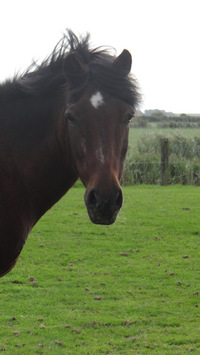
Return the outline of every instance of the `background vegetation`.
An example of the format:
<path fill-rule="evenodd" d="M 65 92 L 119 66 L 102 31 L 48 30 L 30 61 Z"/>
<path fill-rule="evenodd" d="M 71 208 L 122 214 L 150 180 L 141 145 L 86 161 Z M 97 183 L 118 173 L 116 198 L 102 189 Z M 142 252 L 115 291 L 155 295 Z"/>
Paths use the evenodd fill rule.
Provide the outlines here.
<path fill-rule="evenodd" d="M 140 184 L 160 184 L 161 178 L 161 138 L 169 138 L 169 175 L 168 184 L 200 185 L 200 117 L 184 115 L 178 116 L 167 116 L 158 111 L 148 115 L 143 115 L 136 117 L 131 126 L 130 133 L 130 145 L 124 171 L 123 184 L 127 185 Z"/>

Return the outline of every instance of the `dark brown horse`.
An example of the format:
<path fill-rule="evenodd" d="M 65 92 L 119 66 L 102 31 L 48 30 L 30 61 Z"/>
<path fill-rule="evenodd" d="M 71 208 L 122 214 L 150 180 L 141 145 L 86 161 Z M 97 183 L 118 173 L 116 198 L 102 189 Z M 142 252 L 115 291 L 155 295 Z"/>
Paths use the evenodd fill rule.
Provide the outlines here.
<path fill-rule="evenodd" d="M 139 97 L 135 80 L 130 76 L 131 62 L 131 55 L 126 49 L 117 57 L 111 55 L 105 50 L 98 48 L 93 50 L 89 49 L 88 41 L 89 36 L 79 39 L 69 30 L 49 58 L 40 65 L 33 65 L 23 76 L 19 76 L 0 85 L 0 276 L 4 275 L 12 269 L 16 262 L 31 229 L 46 211 L 54 205 L 72 186 L 79 177 L 86 187 L 85 202 L 91 222 L 99 224 L 110 224 L 114 222 L 122 204 L 122 193 L 119 183 L 122 173 L 125 156 L 127 151 L 129 122 L 134 112 Z"/>

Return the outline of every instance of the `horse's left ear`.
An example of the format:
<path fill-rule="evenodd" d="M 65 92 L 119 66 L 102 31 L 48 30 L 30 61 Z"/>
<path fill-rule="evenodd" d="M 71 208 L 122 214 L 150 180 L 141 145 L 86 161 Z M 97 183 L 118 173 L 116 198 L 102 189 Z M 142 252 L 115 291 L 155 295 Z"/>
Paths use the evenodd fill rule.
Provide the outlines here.
<path fill-rule="evenodd" d="M 132 57 L 129 51 L 125 49 L 124 49 L 120 55 L 115 59 L 114 64 L 115 66 L 119 68 L 119 70 L 124 71 L 125 75 L 128 75 L 130 72 L 132 64 Z"/>

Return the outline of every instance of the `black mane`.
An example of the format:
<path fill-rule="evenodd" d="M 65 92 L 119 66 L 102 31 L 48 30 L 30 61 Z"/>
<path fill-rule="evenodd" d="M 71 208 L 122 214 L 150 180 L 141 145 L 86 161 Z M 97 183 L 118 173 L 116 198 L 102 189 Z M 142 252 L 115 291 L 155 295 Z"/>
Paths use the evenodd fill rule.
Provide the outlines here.
<path fill-rule="evenodd" d="M 72 90 L 74 95 L 80 95 L 82 91 L 90 79 L 94 82 L 97 87 L 104 90 L 109 94 L 120 99 L 133 107 L 137 105 L 139 101 L 139 94 L 136 80 L 129 74 L 128 76 L 116 69 L 114 65 L 112 65 L 116 57 L 110 54 L 108 49 L 102 49 L 101 47 L 94 49 L 89 49 L 89 40 L 90 36 L 88 34 L 84 37 L 77 38 L 73 32 L 67 31 L 66 35 L 64 35 L 62 39 L 57 45 L 51 55 L 39 65 L 37 63 L 33 63 L 28 69 L 26 73 L 20 77 L 16 77 L 12 83 L 27 95 L 35 96 L 39 96 L 42 94 L 49 94 L 50 91 L 54 92 L 62 90 L 66 93 L 66 90 Z M 71 89 L 65 70 L 65 63 L 67 56 L 73 52 L 84 67 L 84 73 L 76 77 L 74 81 L 75 85 Z"/>

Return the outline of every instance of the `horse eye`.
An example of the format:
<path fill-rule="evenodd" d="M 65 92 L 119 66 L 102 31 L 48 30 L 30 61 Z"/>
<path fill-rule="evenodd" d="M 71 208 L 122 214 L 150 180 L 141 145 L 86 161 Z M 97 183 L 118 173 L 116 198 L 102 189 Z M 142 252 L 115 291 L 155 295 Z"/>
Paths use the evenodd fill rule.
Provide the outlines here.
<path fill-rule="evenodd" d="M 126 113 L 126 114 L 123 121 L 124 124 L 129 124 L 132 119 L 134 115 L 134 113 L 133 112 L 130 112 Z"/>
<path fill-rule="evenodd" d="M 69 112 L 66 112 L 65 115 L 65 117 L 69 123 L 73 126 L 75 126 L 77 122 L 76 118 Z"/>

